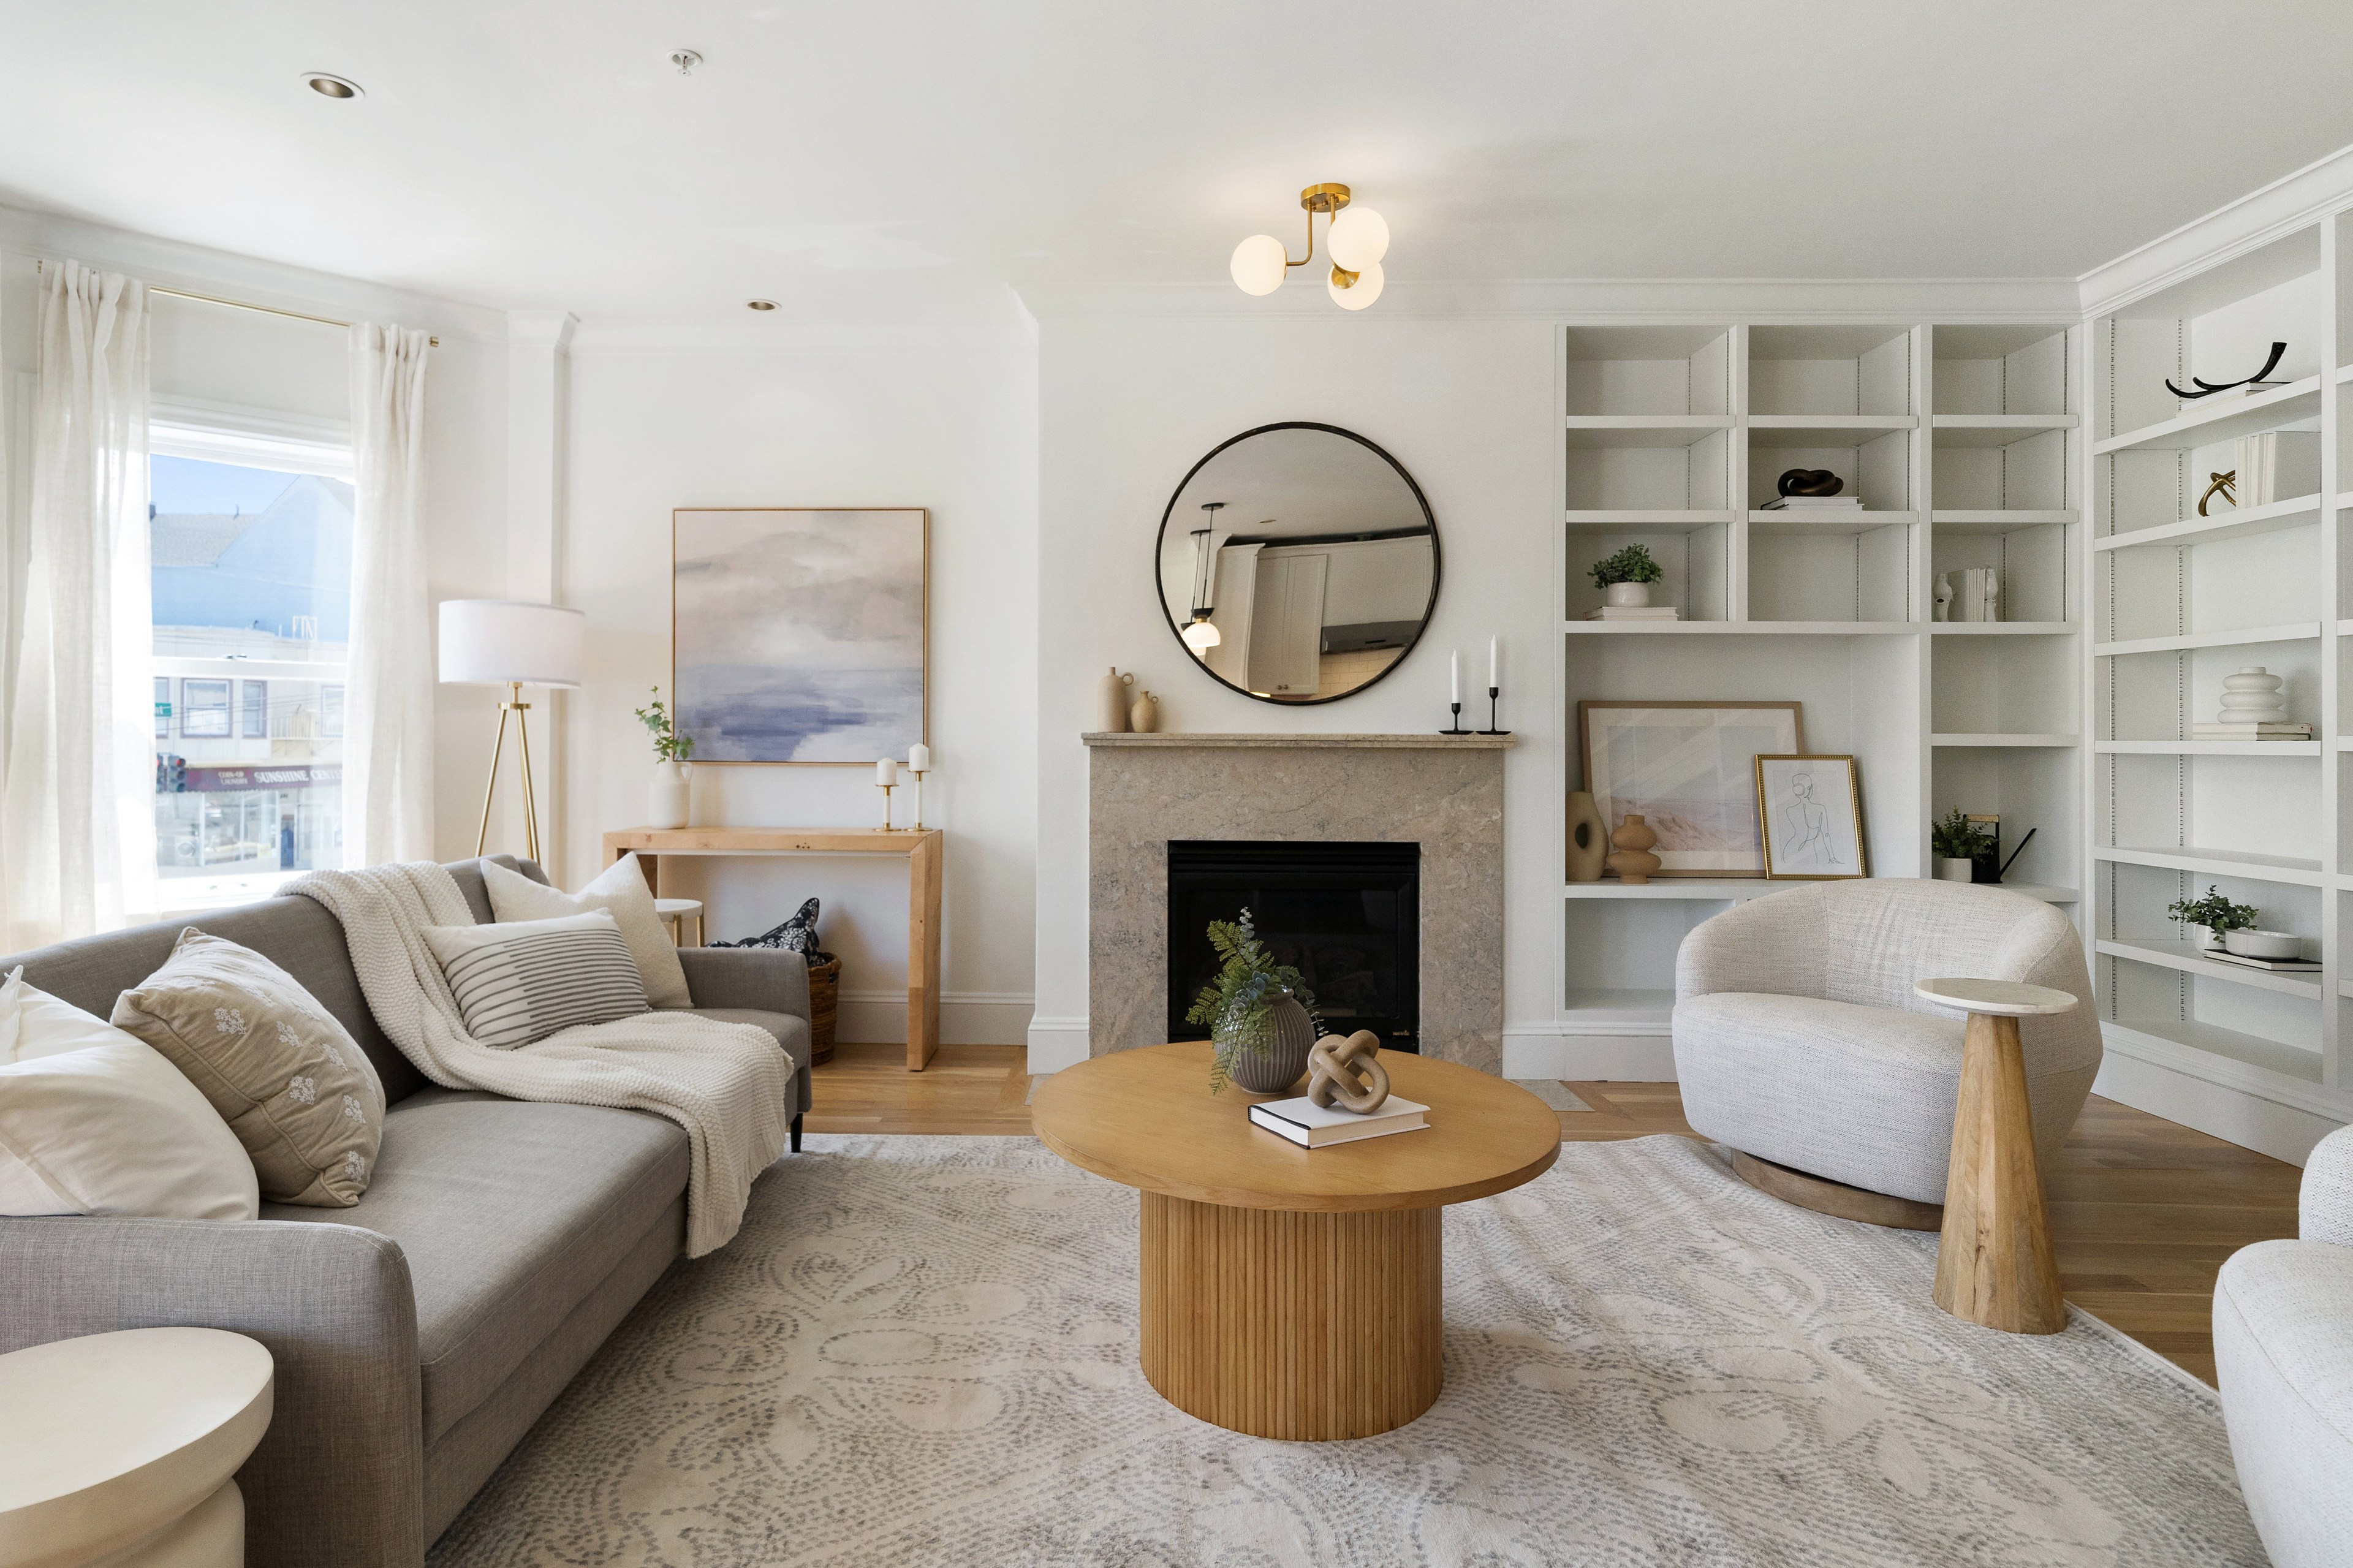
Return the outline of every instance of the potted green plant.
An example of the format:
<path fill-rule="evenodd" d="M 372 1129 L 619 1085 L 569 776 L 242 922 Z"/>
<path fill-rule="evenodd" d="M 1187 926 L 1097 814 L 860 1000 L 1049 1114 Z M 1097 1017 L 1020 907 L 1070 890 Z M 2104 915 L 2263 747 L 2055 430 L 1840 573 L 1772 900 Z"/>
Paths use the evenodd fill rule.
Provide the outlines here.
<path fill-rule="evenodd" d="M 1628 545 L 1589 567 L 1589 574 L 1596 587 L 1604 591 L 1606 604 L 1613 607 L 1641 607 L 1649 605 L 1650 585 L 1662 580 L 1665 573 L 1643 544 L 1636 543 Z"/>
<path fill-rule="evenodd" d="M 1968 821 L 1960 808 L 1955 807 L 1943 817 L 1931 822 L 1932 847 L 1937 862 L 1937 879 L 1967 883 L 1973 879 L 1974 858 L 1986 847 L 1983 831 Z"/>
<path fill-rule="evenodd" d="M 687 826 L 690 814 L 690 784 L 685 765 L 695 745 L 691 737 L 677 731 L 671 712 L 664 706 L 656 685 L 649 704 L 635 710 L 635 716 L 652 735 L 656 766 L 649 795 L 649 826 L 657 828 L 674 828 Z"/>
<path fill-rule="evenodd" d="M 2219 889 L 2211 883 L 2208 894 L 2197 900 L 2178 901 L 2168 906 L 2168 916 L 2177 922 L 2200 929 L 2207 935 L 2203 946 L 2226 946 L 2230 932 L 2255 930 L 2261 914 L 2256 907 L 2236 903 L 2219 893 Z"/>
<path fill-rule="evenodd" d="M 1277 1093 L 1291 1088 L 1304 1071 L 1315 1032 L 1314 1000 L 1297 968 L 1279 963 L 1256 936 L 1252 913 L 1245 907 L 1238 922 L 1210 921 L 1206 932 L 1222 964 L 1216 977 L 1198 993 L 1186 1020 L 1210 1027 L 1215 1048 L 1211 1076 L 1211 1092 L 1220 1092 L 1230 1079 L 1250 1092 Z"/>

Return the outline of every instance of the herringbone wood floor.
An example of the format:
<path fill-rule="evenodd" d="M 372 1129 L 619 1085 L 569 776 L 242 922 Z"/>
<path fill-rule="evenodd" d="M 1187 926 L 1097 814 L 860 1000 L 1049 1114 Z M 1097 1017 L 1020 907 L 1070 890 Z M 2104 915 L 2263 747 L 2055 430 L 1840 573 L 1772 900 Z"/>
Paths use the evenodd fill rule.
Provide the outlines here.
<path fill-rule="evenodd" d="M 2045 1173 L 2067 1298 L 2210 1382 L 2215 1376 L 2209 1324 L 2213 1279 L 2224 1258 L 2256 1240 L 2295 1235 L 2299 1169 L 2114 1102 L 2094 1098 L 2054 1169 Z M 816 1074 L 809 1131 L 1018 1135 L 1030 1131 L 1023 1047 L 1008 1046 L 947 1046 L 921 1075 L 904 1071 L 903 1047 L 844 1045 Z M 1565 1141 L 1604 1141 L 1662 1133 L 1689 1135 L 1675 1084 L 1569 1083 L 1592 1111 L 1560 1113 Z"/>

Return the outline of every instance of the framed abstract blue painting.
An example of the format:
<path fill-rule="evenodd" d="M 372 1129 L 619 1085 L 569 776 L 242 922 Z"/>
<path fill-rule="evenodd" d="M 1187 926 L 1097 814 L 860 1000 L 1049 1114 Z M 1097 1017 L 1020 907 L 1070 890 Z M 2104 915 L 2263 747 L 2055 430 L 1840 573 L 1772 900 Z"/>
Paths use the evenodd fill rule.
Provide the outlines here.
<path fill-rule="evenodd" d="M 683 509 L 673 511 L 673 691 L 677 731 L 694 741 L 693 763 L 869 764 L 927 741 L 928 511 L 912 509 Z"/>

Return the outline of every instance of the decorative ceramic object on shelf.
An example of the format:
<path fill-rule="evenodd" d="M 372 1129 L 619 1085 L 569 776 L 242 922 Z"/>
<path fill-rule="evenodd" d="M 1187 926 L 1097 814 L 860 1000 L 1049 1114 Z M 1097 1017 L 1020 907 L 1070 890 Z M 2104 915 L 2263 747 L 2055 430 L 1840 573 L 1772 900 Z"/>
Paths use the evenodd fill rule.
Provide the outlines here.
<path fill-rule="evenodd" d="M 2271 960 L 2292 960 L 2301 956 L 2303 941 L 2294 933 L 2257 929 L 2233 929 L 2223 933 L 2222 945 L 2225 951 L 2237 956 Z"/>
<path fill-rule="evenodd" d="M 1572 791 L 1567 795 L 1566 819 L 1566 877 L 1571 883 L 1590 883 L 1601 880 L 1609 847 L 1608 828 L 1590 791 Z"/>
<path fill-rule="evenodd" d="M 1112 666 L 1105 676 L 1098 682 L 1094 728 L 1097 732 L 1113 733 L 1129 733 L 1131 721 L 1129 690 L 1135 679 L 1134 674 L 1122 675 Z"/>
<path fill-rule="evenodd" d="M 1663 863 L 1661 857 L 1650 852 L 1659 840 L 1655 830 L 1650 827 L 1641 815 L 1629 814 L 1612 837 L 1613 851 L 1605 862 L 1626 885 L 1646 885 L 1651 876 L 1661 868 Z"/>
<path fill-rule="evenodd" d="M 1665 573 L 1643 544 L 1636 543 L 1628 545 L 1588 567 L 1588 574 L 1595 586 L 1604 592 L 1606 605 L 1614 608 L 1644 608 L 1650 605 L 1650 585 L 1662 580 Z"/>
<path fill-rule="evenodd" d="M 1650 586 L 1647 583 L 1621 582 L 1609 584 L 1606 590 L 1606 604 L 1611 607 L 1648 607 L 1650 601 Z"/>
<path fill-rule="evenodd" d="M 2261 911 L 2255 906 L 2238 904 L 2220 893 L 2217 886 L 2211 884 L 2207 894 L 2200 899 L 2177 901 L 2167 908 L 2169 920 L 2196 929 L 2200 948 L 2226 947 L 2230 935 L 2256 929 Z"/>
<path fill-rule="evenodd" d="M 1379 1109 L 1390 1096 L 1390 1082 L 1387 1069 L 1378 1063 L 1378 1038 L 1371 1030 L 1360 1030 L 1344 1039 L 1333 1035 L 1318 1039 L 1311 1048 L 1306 1061 L 1310 1078 L 1309 1100 L 1318 1108 L 1336 1108 L 1355 1114 L 1367 1115 Z"/>
<path fill-rule="evenodd" d="M 2228 724 L 2281 724 L 2289 721 L 2284 696 L 2284 679 L 2260 667 L 2243 667 L 2235 674 L 2225 677 L 2218 722 Z"/>
<path fill-rule="evenodd" d="M 682 828 L 690 824 L 691 787 L 687 764 L 672 758 L 663 758 L 656 763 L 649 788 L 647 821 L 649 826 L 659 829 Z"/>
<path fill-rule="evenodd" d="M 1783 496 L 1836 496 L 1844 489 L 1844 480 L 1831 470 L 1792 468 L 1782 472 L 1777 482 L 1777 493 Z"/>
<path fill-rule="evenodd" d="M 1939 573 L 1935 580 L 1933 618 L 1936 622 L 1949 622 L 1952 618 L 1952 608 L 1956 593 L 1949 573 Z"/>
<path fill-rule="evenodd" d="M 1947 619 L 1964 623 L 1998 621 L 2001 618 L 1999 605 L 2001 591 L 2000 571 L 1988 567 L 1969 567 L 1948 574 L 1954 581 L 1955 593 Z"/>
<path fill-rule="evenodd" d="M 1155 733 L 1159 731 L 1161 720 L 1160 706 L 1155 695 L 1147 690 L 1140 692 L 1130 708 L 1130 728 L 1134 733 Z"/>
<path fill-rule="evenodd" d="M 1936 863 L 1936 879 L 1968 884 L 1973 880 L 1974 860 L 1967 858 L 1939 858 Z"/>
<path fill-rule="evenodd" d="M 2253 376 L 2233 383 L 2213 384 L 2194 375 L 2190 377 L 2197 391 L 2190 391 L 2177 387 L 2169 378 L 2165 383 L 2167 390 L 2188 405 L 2235 392 L 2249 395 L 2284 384 L 2273 383 L 2266 380 L 2284 357 L 2287 345 L 2285 342 L 2276 341 L 2271 344 L 2269 357 Z"/>

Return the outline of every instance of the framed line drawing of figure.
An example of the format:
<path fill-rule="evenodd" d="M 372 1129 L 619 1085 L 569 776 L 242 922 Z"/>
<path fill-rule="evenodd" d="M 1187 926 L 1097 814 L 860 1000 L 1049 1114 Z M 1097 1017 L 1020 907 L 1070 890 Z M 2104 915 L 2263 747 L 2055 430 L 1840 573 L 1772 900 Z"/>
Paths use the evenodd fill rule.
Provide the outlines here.
<path fill-rule="evenodd" d="M 1859 770 L 1852 755 L 1759 754 L 1755 759 L 1758 818 L 1767 879 L 1812 880 L 1861 879 L 1869 876 L 1860 799 Z"/>

